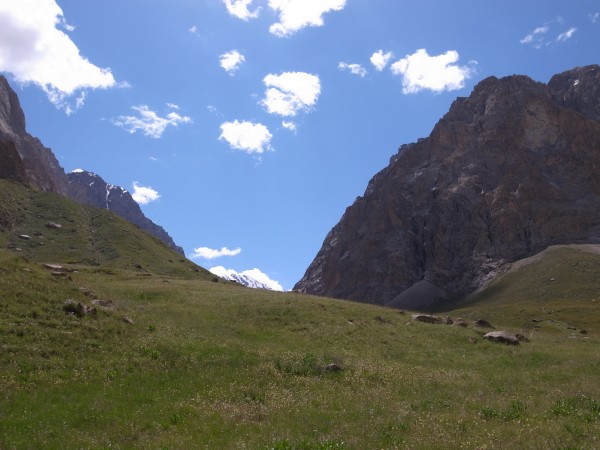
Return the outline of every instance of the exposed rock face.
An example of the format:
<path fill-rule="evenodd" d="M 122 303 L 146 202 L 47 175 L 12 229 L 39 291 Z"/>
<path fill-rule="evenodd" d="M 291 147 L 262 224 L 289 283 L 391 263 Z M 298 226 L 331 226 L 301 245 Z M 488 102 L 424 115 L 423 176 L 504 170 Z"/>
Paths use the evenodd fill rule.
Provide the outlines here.
<path fill-rule="evenodd" d="M 10 87 L 5 77 L 0 76 L 0 140 L 13 142 L 22 160 L 27 175 L 28 183 L 34 187 L 44 191 L 54 192 L 66 195 L 67 191 L 67 183 L 65 174 L 51 150 L 43 146 L 40 141 L 29 134 L 26 130 L 25 117 L 16 94 Z"/>
<path fill-rule="evenodd" d="M 320 251 L 295 289 L 303 292 L 419 310 L 472 292 L 505 264 L 534 254 L 555 243 L 600 243 L 600 65 L 574 69 L 556 76 L 546 85 L 522 76 L 486 79 L 479 83 L 468 98 L 458 98 L 426 139 L 401 147 L 388 166 L 371 180 L 363 197 L 358 198 L 327 236 Z"/>
<path fill-rule="evenodd" d="M 0 141 L 0 178 L 8 179 L 14 181 L 24 184 L 27 184 L 27 177 L 25 167 L 13 141 Z"/>
<path fill-rule="evenodd" d="M 121 187 L 106 183 L 106 181 L 96 174 L 82 170 L 78 170 L 67 174 L 68 182 L 69 183 L 68 194 L 71 198 L 78 202 L 105 209 L 112 211 L 156 237 L 181 254 L 184 254 L 183 249 L 175 244 L 170 235 L 161 227 L 153 222 L 144 215 L 139 206 L 133 199 L 130 193 Z"/>

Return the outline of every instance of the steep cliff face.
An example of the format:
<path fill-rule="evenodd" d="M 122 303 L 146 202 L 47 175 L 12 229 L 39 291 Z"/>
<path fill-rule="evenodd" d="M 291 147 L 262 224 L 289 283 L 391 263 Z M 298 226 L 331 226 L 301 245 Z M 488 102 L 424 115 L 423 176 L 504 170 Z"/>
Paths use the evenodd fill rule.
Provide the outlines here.
<path fill-rule="evenodd" d="M 112 211 L 159 239 L 180 253 L 184 253 L 182 248 L 176 245 L 165 230 L 147 218 L 127 191 L 117 186 L 109 185 L 97 175 L 86 172 L 66 175 L 51 150 L 43 146 L 41 142 L 26 131 L 25 117 L 18 98 L 4 77 L 0 75 L 0 178 L 7 178 L 27 184 L 40 190 L 62 194 L 82 203 Z"/>
<path fill-rule="evenodd" d="M 29 184 L 43 191 L 55 192 L 66 195 L 67 191 L 67 182 L 65 174 L 51 150 L 43 146 L 39 139 L 32 137 L 26 130 L 25 117 L 16 94 L 10 87 L 6 79 L 0 75 L 0 140 L 13 142 L 23 162 Z"/>
<path fill-rule="evenodd" d="M 521 75 L 499 79 L 492 77 L 480 82 L 468 98 L 457 98 L 449 111 L 437 124 L 429 137 L 416 143 L 402 146 L 389 165 L 371 180 L 363 197 L 359 197 L 325 239 L 323 246 L 295 289 L 304 292 L 406 308 L 422 308 L 470 293 L 495 274 L 502 265 L 533 254 L 553 244 L 600 242 L 600 78 L 600 66 L 587 66 L 556 75 L 546 86 Z"/>

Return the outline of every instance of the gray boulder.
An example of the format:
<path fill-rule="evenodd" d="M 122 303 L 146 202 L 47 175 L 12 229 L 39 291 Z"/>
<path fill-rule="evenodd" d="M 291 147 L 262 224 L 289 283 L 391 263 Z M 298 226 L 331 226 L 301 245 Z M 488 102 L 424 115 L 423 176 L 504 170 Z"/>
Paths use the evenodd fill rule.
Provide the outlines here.
<path fill-rule="evenodd" d="M 515 335 L 505 331 L 494 331 L 488 333 L 484 335 L 484 339 L 486 339 L 492 342 L 503 343 L 509 345 L 520 345 L 520 340 Z"/>

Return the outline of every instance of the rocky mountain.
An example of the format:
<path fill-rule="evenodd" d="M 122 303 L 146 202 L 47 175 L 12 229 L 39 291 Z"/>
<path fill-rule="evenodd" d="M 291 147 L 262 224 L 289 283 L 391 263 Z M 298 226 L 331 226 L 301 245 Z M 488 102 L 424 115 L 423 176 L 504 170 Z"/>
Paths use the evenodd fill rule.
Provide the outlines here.
<path fill-rule="evenodd" d="M 177 246 L 169 234 L 160 226 L 153 222 L 145 216 L 129 192 L 121 187 L 109 184 L 98 175 L 96 174 L 79 169 L 67 174 L 68 184 L 69 185 L 68 192 L 70 197 L 77 202 L 105 209 L 114 212 L 125 219 L 158 238 L 170 247 L 182 254 L 184 254 L 183 248 Z"/>
<path fill-rule="evenodd" d="M 444 117 L 437 123 L 429 137 L 401 147 L 388 166 L 371 180 L 363 196 L 358 198 L 329 233 L 316 257 L 294 289 L 302 292 L 412 309 L 425 308 L 467 295 L 502 271 L 506 264 L 532 255 L 553 244 L 600 243 L 600 65 L 572 69 L 553 77 L 547 85 L 524 76 L 490 77 L 479 83 L 468 98 L 458 98 Z"/>
<path fill-rule="evenodd" d="M 30 135 L 26 130 L 25 116 L 16 93 L 12 90 L 5 77 L 0 76 L 0 178 L 6 178 L 21 182 L 43 191 L 62 194 L 82 203 L 112 211 L 159 239 L 183 255 L 183 249 L 175 244 L 166 231 L 146 217 L 128 192 L 120 187 L 108 184 L 98 176 L 89 172 L 83 172 L 75 174 L 66 174 L 49 148 L 44 147 L 40 140 Z"/>

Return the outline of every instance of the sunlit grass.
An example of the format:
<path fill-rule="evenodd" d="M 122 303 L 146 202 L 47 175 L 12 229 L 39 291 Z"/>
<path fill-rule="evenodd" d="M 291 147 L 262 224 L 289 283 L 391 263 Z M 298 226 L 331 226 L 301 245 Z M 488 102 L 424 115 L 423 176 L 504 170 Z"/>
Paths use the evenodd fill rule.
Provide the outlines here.
<path fill-rule="evenodd" d="M 586 447 L 600 434 L 600 370 L 596 339 L 570 339 L 568 334 L 536 334 L 531 343 L 513 347 L 488 343 L 475 329 L 414 323 L 400 312 L 366 305 L 291 294 L 277 294 L 218 283 L 159 276 L 138 277 L 136 273 L 122 271 L 111 275 L 83 266 L 70 279 L 56 279 L 39 266 L 2 252 L 0 337 L 2 344 L 0 387 L 6 393 L 0 401 L 1 448 L 131 448 L 540 448 Z M 99 298 L 111 299 L 119 309 L 80 319 L 63 313 L 62 307 L 66 297 L 89 303 L 78 287 L 94 290 Z M 125 314 L 135 322 L 131 326 L 121 319 Z M 342 371 L 326 370 L 334 362 Z"/>

